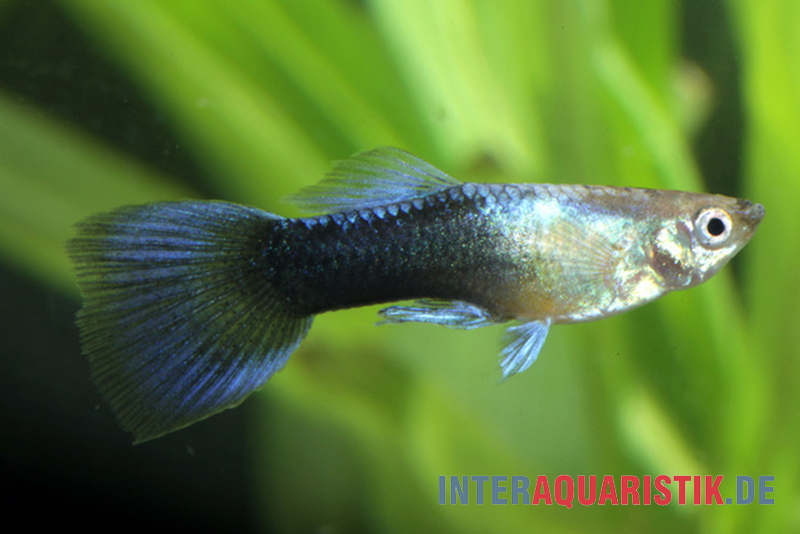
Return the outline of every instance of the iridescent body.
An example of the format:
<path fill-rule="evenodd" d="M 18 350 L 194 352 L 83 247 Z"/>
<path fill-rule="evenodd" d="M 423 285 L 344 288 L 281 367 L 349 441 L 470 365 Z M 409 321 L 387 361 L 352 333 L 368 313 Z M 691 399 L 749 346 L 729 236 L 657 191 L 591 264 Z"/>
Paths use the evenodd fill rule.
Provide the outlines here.
<path fill-rule="evenodd" d="M 529 367 L 538 355 L 551 324 L 593 320 L 637 307 L 670 291 L 694 286 L 713 275 L 750 240 L 765 211 L 759 204 L 716 195 L 600 186 L 462 184 L 413 156 L 395 149 L 379 149 L 338 164 L 324 182 L 298 195 L 297 204 L 326 214 L 308 218 L 286 219 L 251 208 L 220 202 L 163 203 L 117 210 L 85 221 L 71 246 L 86 304 L 79 318 L 84 346 L 96 381 L 123 425 L 143 441 L 181 427 L 237 404 L 281 368 L 305 335 L 315 314 L 336 309 L 398 300 L 419 299 L 413 306 L 393 306 L 380 311 L 385 322 L 427 321 L 455 328 L 474 328 L 516 319 L 501 361 L 504 378 Z"/>

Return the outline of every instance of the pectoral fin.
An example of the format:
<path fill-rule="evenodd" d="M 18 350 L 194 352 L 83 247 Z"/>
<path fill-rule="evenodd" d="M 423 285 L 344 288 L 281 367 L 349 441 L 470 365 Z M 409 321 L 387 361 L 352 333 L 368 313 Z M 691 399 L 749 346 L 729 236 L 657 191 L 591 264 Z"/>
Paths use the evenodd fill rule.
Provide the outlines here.
<path fill-rule="evenodd" d="M 505 320 L 493 317 L 488 311 L 478 306 L 462 301 L 432 300 L 427 299 L 417 301 L 418 306 L 393 306 L 382 310 L 378 313 L 384 320 L 377 324 L 413 322 L 433 323 L 452 328 L 463 329 L 472 329 L 496 324 Z"/>
<path fill-rule="evenodd" d="M 501 352 L 501 364 L 504 380 L 515 374 L 526 370 L 537 358 L 549 331 L 550 320 L 534 321 L 508 328 L 506 335 L 507 344 Z"/>

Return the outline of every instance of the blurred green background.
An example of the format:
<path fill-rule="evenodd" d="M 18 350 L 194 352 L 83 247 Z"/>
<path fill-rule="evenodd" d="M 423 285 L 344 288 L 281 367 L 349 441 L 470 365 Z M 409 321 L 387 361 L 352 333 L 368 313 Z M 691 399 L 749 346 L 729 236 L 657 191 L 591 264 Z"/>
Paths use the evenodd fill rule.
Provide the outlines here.
<path fill-rule="evenodd" d="M 104 0 L 18 1 L 0 1 L 0 227 L 3 471 L 18 484 L 17 502 L 70 502 L 68 519 L 88 518 L 98 504 L 135 522 L 181 528 L 300 532 L 507 532 L 533 528 L 546 532 L 800 532 L 797 286 L 800 162 L 800 5 L 796 1 L 472 0 Z M 90 384 L 71 317 L 80 302 L 63 248 L 74 222 L 92 213 L 130 203 L 191 197 L 229 199 L 287 215 L 299 213 L 280 199 L 319 180 L 332 160 L 384 144 L 405 148 L 462 180 L 605 184 L 707 191 L 747 197 L 764 204 L 768 215 L 753 241 L 733 264 L 702 287 L 671 295 L 637 311 L 595 323 L 554 327 L 539 360 L 530 370 L 501 385 L 497 358 L 502 327 L 464 333 L 425 325 L 374 327 L 375 307 L 322 315 L 286 368 L 243 406 L 171 436 L 132 449 Z M 774 475 L 773 506 L 644 506 L 439 506 L 439 475 L 557 476 L 562 475 L 724 475 L 722 497 L 735 497 L 735 476 Z"/>

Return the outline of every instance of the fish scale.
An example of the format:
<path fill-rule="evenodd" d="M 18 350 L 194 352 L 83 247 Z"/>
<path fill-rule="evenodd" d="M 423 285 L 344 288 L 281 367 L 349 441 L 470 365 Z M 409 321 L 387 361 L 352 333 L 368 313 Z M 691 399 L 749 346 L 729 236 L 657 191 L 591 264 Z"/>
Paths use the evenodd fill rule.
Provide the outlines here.
<path fill-rule="evenodd" d="M 267 264 L 290 266 L 277 272 L 271 283 L 294 304 L 297 314 L 315 314 L 325 311 L 391 301 L 422 298 L 459 299 L 491 304 L 488 294 L 498 291 L 502 277 L 481 267 L 487 264 L 500 264 L 492 246 L 492 229 L 483 218 L 469 216 L 480 213 L 486 195 L 478 195 L 470 199 L 464 195 L 455 199 L 450 195 L 432 194 L 422 201 L 369 209 L 371 216 L 366 219 L 345 214 L 338 221 L 326 216 L 286 220 L 264 245 L 263 261 Z"/>

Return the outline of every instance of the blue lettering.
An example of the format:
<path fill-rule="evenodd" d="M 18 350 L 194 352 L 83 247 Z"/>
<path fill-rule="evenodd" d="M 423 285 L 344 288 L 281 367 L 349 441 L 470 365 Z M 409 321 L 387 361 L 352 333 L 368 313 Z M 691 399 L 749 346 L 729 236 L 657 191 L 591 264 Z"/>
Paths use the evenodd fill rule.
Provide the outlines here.
<path fill-rule="evenodd" d="M 774 505 L 774 498 L 767 498 L 766 493 L 773 493 L 773 486 L 771 485 L 767 486 L 767 482 L 774 482 L 774 476 L 759 476 L 759 496 L 758 503 L 763 504 Z"/>
<path fill-rule="evenodd" d="M 446 493 L 445 488 L 446 476 L 439 476 L 439 504 L 442 505 L 446 504 Z"/>
<path fill-rule="evenodd" d="M 531 502 L 528 492 L 529 480 L 527 476 L 512 476 L 512 504 L 518 504 L 518 495 L 522 494 L 522 503 L 527 504 Z M 521 486 L 518 486 L 518 482 L 522 482 Z"/>
<path fill-rule="evenodd" d="M 500 505 L 498 504 L 507 505 L 507 498 L 500 498 L 499 493 L 505 493 L 506 488 L 499 486 L 500 482 L 507 482 L 507 476 L 492 476 L 492 504 L 495 505 Z"/>
<path fill-rule="evenodd" d="M 468 496 L 468 476 L 463 476 L 463 485 L 459 483 L 459 476 L 451 476 L 451 504 L 457 504 L 456 494 L 458 494 L 458 499 L 460 504 L 468 504 L 469 501 Z"/>
<path fill-rule="evenodd" d="M 754 500 L 755 494 L 754 490 L 755 486 L 753 478 L 748 476 L 737 476 L 737 504 L 751 504 Z M 747 487 L 747 497 L 745 497 L 745 484 Z"/>
<path fill-rule="evenodd" d="M 471 476 L 472 481 L 477 483 L 477 504 L 483 504 L 483 483 L 489 480 L 489 476 Z"/>

